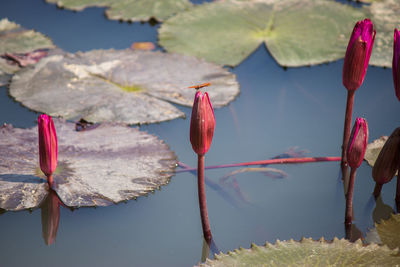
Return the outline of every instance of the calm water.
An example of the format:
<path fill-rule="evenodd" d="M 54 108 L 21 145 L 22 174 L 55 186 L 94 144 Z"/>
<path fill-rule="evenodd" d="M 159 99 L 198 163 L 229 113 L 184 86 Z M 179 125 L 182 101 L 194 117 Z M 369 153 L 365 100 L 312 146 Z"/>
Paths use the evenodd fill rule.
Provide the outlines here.
<path fill-rule="evenodd" d="M 29 212 L 8 212 L 0 215 L 0 266 L 192 266 L 200 261 L 203 241 L 197 198 L 196 177 L 189 173 L 181 173 L 173 177 L 170 184 L 152 194 L 127 203 L 105 208 L 83 208 L 74 211 L 61 207 L 61 218 L 55 245 L 47 246 L 42 237 L 41 214 L 40 209 Z M 309 151 L 308 156 L 340 156 L 346 93 L 341 81 L 342 60 L 325 65 L 284 70 L 277 65 L 264 47 L 260 46 L 246 61 L 234 69 L 241 86 L 241 95 L 227 107 L 215 111 L 217 124 L 212 146 L 206 157 L 206 165 L 210 165 L 266 159 L 287 151 L 291 147 Z M 260 245 L 278 240 L 299 239 L 304 236 L 317 239 L 323 236 L 328 239 L 345 236 L 343 224 L 345 204 L 338 163 L 315 163 L 289 166 L 274 166 L 289 174 L 285 179 L 276 179 L 254 172 L 235 175 L 242 194 L 238 194 L 229 186 L 224 187 L 231 198 L 223 197 L 222 192 L 206 187 L 210 223 L 216 245 L 223 252 L 240 247 L 248 248 L 252 242 Z M 105 19 L 102 8 L 90 8 L 78 13 L 59 9 L 40 0 L 0 0 L 0 17 L 7 17 L 27 28 L 33 28 L 49 36 L 62 49 L 72 52 L 103 48 L 127 48 L 132 42 L 145 41 L 157 42 L 157 26 L 139 23 L 122 23 Z M 399 114 L 400 106 L 394 94 L 391 70 L 369 67 L 363 86 L 356 93 L 353 116 L 366 117 L 370 128 L 370 141 L 387 134 L 400 125 Z M 184 163 L 195 167 L 197 160 L 189 142 L 189 120 L 179 120 L 141 127 L 166 141 Z M 375 206 L 370 196 L 374 186 L 370 168 L 364 162 L 357 174 L 354 196 L 354 210 L 355 224 L 364 233 L 373 226 L 372 212 Z M 0 86 L 0 123 L 10 123 L 18 127 L 33 127 L 38 114 L 23 107 L 8 96 L 7 88 Z M 383 187 L 383 201 L 390 206 L 394 206 L 395 182 Z M 206 175 L 214 182 L 234 169 L 206 171 Z M 190 108 L 181 109 L 190 117 Z"/>

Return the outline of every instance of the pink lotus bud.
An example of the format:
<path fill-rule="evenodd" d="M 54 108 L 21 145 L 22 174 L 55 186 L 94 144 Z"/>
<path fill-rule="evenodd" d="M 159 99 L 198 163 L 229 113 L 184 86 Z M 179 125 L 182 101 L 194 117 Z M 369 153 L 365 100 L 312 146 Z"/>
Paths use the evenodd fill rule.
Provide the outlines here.
<path fill-rule="evenodd" d="M 212 141 L 215 125 L 215 119 L 213 109 L 207 92 L 203 95 L 201 91 L 197 91 L 195 96 L 192 110 L 190 130 L 190 140 L 193 149 L 196 153 L 200 155 L 204 155 L 209 149 Z"/>
<path fill-rule="evenodd" d="M 368 142 L 368 125 L 366 120 L 362 118 L 357 118 L 353 127 L 349 141 L 347 156 L 348 163 L 351 168 L 358 168 L 361 164 L 363 160 L 366 150 Z"/>
<path fill-rule="evenodd" d="M 357 90 L 361 85 L 364 79 L 367 69 L 375 37 L 376 32 L 372 23 L 369 19 L 365 19 L 365 20 L 357 22 L 354 28 L 348 44 L 346 53 L 344 61 L 343 72 L 343 83 L 345 87 L 349 90 Z"/>
<path fill-rule="evenodd" d="M 394 176 L 397 170 L 399 165 L 400 155 L 400 127 L 393 131 L 393 132 L 387 140 L 379 154 L 375 163 L 372 170 L 372 175 L 376 183 L 380 184 L 384 184 L 390 181 Z"/>
<path fill-rule="evenodd" d="M 53 121 L 51 117 L 45 114 L 39 115 L 38 123 L 39 147 L 40 167 L 43 173 L 47 176 L 51 175 L 55 170 L 57 166 L 57 138 L 55 129 Z"/>
<path fill-rule="evenodd" d="M 396 28 L 394 31 L 393 56 L 392 67 L 393 76 L 395 91 L 396 95 L 400 102 L 400 63 L 399 65 L 400 57 L 400 34 L 399 32 Z"/>

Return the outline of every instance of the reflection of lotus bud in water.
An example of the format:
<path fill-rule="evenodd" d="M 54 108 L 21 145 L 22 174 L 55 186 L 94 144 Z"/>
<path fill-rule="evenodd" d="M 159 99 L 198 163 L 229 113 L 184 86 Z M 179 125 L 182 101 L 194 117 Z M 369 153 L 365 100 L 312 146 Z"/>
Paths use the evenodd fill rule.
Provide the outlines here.
<path fill-rule="evenodd" d="M 60 218 L 60 201 L 55 191 L 50 189 L 47 197 L 41 206 L 42 230 L 42 235 L 46 245 L 51 245 L 55 242 Z"/>
<path fill-rule="evenodd" d="M 51 176 L 55 170 L 57 166 L 57 138 L 55 129 L 53 121 L 51 117 L 45 114 L 39 116 L 38 122 L 39 150 L 40 163 L 40 167 L 43 173 L 47 176 L 49 183 L 53 182 Z"/>
<path fill-rule="evenodd" d="M 354 28 L 348 44 L 347 50 L 345 56 L 343 68 L 343 83 L 345 87 L 349 90 L 357 90 L 361 85 L 364 79 L 367 69 L 374 42 L 375 36 L 375 32 L 374 27 L 372 23 L 369 19 L 365 19 L 365 20 L 357 22 Z"/>

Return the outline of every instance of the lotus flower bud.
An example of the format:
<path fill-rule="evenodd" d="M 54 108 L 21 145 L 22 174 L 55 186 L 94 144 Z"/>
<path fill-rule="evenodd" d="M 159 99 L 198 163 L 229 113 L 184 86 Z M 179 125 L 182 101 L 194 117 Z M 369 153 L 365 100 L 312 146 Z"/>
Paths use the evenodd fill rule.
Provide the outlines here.
<path fill-rule="evenodd" d="M 394 176 L 399 166 L 400 152 L 400 127 L 396 128 L 387 140 L 380 152 L 374 165 L 372 171 L 372 175 L 376 183 L 381 184 L 381 185 L 389 182 Z"/>
<path fill-rule="evenodd" d="M 57 166 L 57 138 L 55 129 L 53 121 L 51 117 L 45 114 L 39 115 L 38 123 L 39 147 L 40 167 L 43 173 L 47 176 L 51 175 L 55 170 Z"/>
<path fill-rule="evenodd" d="M 400 102 L 400 54 L 400 34 L 399 32 L 396 28 L 394 31 L 394 35 L 393 54 L 392 68 L 395 91 L 396 95 Z"/>
<path fill-rule="evenodd" d="M 348 44 L 343 67 L 343 83 L 345 87 L 349 90 L 357 90 L 361 85 L 364 79 L 367 69 L 375 37 L 376 32 L 372 23 L 369 19 L 365 19 L 365 20 L 357 22 L 354 28 Z"/>
<path fill-rule="evenodd" d="M 190 130 L 190 140 L 193 149 L 196 153 L 200 155 L 204 155 L 209 149 L 212 141 L 215 125 L 215 119 L 213 110 L 208 94 L 206 93 L 203 95 L 201 91 L 197 91 L 195 96 L 192 110 Z"/>
<path fill-rule="evenodd" d="M 349 141 L 347 156 L 348 163 L 351 168 L 358 168 L 361 164 L 363 160 L 366 150 L 368 142 L 368 125 L 366 120 L 362 118 L 357 118 L 353 127 Z"/>

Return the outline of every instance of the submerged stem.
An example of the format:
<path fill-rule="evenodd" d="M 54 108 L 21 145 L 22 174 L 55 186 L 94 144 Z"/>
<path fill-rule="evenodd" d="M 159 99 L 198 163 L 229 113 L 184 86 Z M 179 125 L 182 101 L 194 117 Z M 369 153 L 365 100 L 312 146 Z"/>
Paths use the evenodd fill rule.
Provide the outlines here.
<path fill-rule="evenodd" d="M 306 157 L 302 158 L 287 158 L 273 159 L 257 161 L 239 163 L 229 164 L 220 165 L 208 166 L 204 168 L 207 169 L 216 169 L 220 168 L 239 167 L 244 166 L 259 165 L 280 164 L 289 164 L 308 163 L 317 162 L 336 161 L 340 161 L 342 157 Z M 194 168 L 186 168 L 188 169 L 178 170 L 177 169 L 176 173 L 187 172 L 197 170 Z"/>

